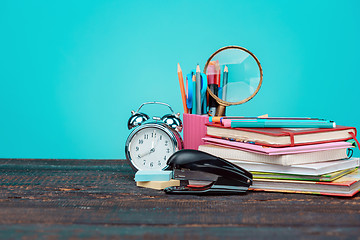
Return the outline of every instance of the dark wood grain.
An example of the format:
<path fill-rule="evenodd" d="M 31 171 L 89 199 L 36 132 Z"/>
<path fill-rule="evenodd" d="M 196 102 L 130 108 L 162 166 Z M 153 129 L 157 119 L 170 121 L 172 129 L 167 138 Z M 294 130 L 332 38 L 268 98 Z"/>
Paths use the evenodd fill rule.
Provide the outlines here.
<path fill-rule="evenodd" d="M 54 159 L 40 160 L 0 159 L 0 239 L 10 238 L 15 239 L 32 239 L 45 238 L 52 239 L 75 238 L 86 238 L 159 239 L 163 237 L 170 239 L 181 239 L 185 238 L 196 239 L 223 239 L 240 237 L 244 239 L 294 238 L 359 239 L 360 229 L 360 198 L 359 194 L 352 198 L 329 197 L 316 195 L 251 192 L 245 195 L 216 196 L 167 195 L 160 191 L 135 187 L 134 173 L 124 160 L 58 160 Z"/>

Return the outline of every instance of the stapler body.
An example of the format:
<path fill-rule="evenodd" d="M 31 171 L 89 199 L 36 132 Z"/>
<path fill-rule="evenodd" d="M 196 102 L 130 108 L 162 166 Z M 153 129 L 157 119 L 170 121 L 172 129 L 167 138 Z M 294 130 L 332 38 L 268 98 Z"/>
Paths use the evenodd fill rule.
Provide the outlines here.
<path fill-rule="evenodd" d="M 242 193 L 246 192 L 249 187 L 252 183 L 252 174 L 249 172 L 221 158 L 196 150 L 185 149 L 175 152 L 169 159 L 167 163 L 169 167 L 166 169 L 173 171 L 173 178 L 179 180 L 183 183 L 181 186 L 165 188 L 165 193 L 190 194 L 227 194 Z"/>

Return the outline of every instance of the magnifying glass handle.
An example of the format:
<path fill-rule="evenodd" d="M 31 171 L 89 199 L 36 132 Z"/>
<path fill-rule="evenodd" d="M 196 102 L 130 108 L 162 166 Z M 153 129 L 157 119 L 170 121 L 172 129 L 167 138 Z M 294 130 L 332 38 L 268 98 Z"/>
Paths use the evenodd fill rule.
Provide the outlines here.
<path fill-rule="evenodd" d="M 216 112 L 215 116 L 225 116 L 225 114 L 226 106 L 219 104 L 216 110 Z"/>

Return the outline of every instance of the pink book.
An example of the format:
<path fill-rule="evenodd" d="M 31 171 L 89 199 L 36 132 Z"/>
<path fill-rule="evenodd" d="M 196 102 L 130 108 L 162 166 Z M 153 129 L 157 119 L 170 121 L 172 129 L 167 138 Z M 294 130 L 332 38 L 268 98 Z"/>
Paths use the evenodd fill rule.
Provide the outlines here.
<path fill-rule="evenodd" d="M 245 151 L 258 153 L 266 155 L 280 155 L 289 154 L 302 153 L 328 150 L 350 148 L 354 146 L 350 143 L 342 141 L 338 142 L 323 143 L 317 144 L 298 146 L 290 147 L 274 148 L 257 145 L 253 144 L 227 140 L 223 139 L 208 137 L 204 137 L 203 139 L 206 144 L 211 144 L 219 146 L 226 147 L 243 150 Z"/>

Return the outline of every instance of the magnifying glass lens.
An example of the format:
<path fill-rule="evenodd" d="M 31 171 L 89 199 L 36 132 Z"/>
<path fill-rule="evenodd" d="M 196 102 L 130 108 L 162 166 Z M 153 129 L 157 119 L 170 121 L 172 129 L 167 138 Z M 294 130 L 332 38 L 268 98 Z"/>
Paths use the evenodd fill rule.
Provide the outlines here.
<path fill-rule="evenodd" d="M 260 63 L 253 53 L 244 48 L 237 46 L 229 46 L 220 49 L 213 54 L 208 60 L 205 66 L 204 72 L 207 73 L 209 98 L 209 115 L 224 116 L 225 114 L 225 107 L 233 105 L 241 104 L 248 101 L 256 95 L 260 88 L 262 83 L 262 69 Z"/>
<path fill-rule="evenodd" d="M 227 49 L 216 54 L 211 60 L 207 69 L 207 75 L 214 75 L 214 71 L 212 69 L 212 65 L 217 66 L 215 72 L 220 75 L 219 79 L 221 79 L 219 83 L 217 96 L 224 101 L 228 102 L 233 103 L 239 102 L 247 98 L 253 94 L 256 90 L 260 82 L 260 73 L 258 65 L 255 59 L 248 53 L 239 49 Z"/>

